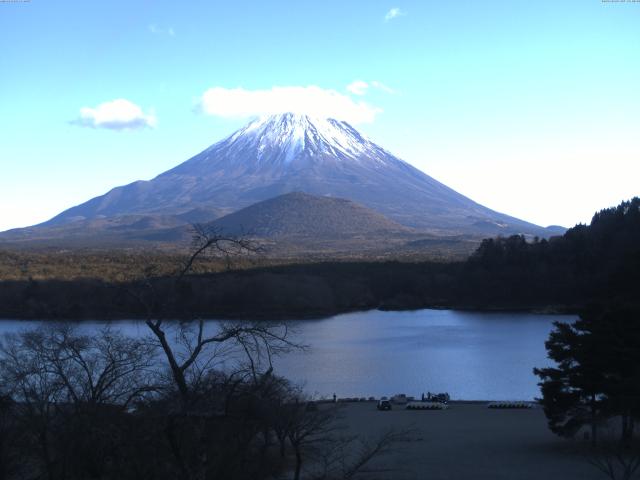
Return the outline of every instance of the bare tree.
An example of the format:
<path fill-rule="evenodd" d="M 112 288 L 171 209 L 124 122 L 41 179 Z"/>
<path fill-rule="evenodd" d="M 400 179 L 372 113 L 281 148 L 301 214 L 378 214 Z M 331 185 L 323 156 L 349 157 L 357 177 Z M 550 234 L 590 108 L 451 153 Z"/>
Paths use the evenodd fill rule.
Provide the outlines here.
<path fill-rule="evenodd" d="M 17 416 L 21 424 L 21 428 L 29 433 L 34 440 L 34 458 L 49 480 L 55 479 L 55 455 L 52 451 L 52 437 L 53 424 L 56 412 L 60 404 L 64 403 L 64 384 L 47 363 L 40 347 L 42 343 L 43 332 L 34 332 L 7 335 L 1 345 L 0 377 L 3 378 L 8 393 L 15 399 L 20 411 Z"/>
<path fill-rule="evenodd" d="M 587 460 L 590 464 L 611 480 L 631 480 L 640 469 L 640 444 L 637 439 L 628 441 L 621 441 L 615 438 L 616 434 L 611 426 L 607 425 L 603 435 L 598 445 L 593 448 Z"/>
<path fill-rule="evenodd" d="M 45 331 L 40 346 L 44 358 L 53 369 L 65 386 L 69 400 L 76 404 L 94 405 L 98 404 L 115 405 L 125 409 L 142 396 L 157 389 L 154 365 L 156 356 L 155 346 L 148 341 L 126 337 L 121 333 L 108 327 L 103 328 L 94 335 L 90 336 L 79 334 L 75 328 L 69 324 L 60 324 Z"/>
<path fill-rule="evenodd" d="M 142 340 L 129 338 L 106 327 L 91 336 L 79 334 L 78 329 L 66 324 L 46 325 L 34 330 L 6 336 L 0 348 L 0 375 L 5 383 L 5 388 L 15 400 L 14 412 L 21 429 L 34 439 L 42 469 L 50 479 L 70 474 L 77 467 L 99 470 L 106 466 L 106 446 L 114 444 L 109 427 L 118 412 L 125 413 L 134 401 L 157 389 L 153 372 L 154 354 L 155 347 Z M 79 460 L 71 460 L 74 455 L 79 455 Z"/>
<path fill-rule="evenodd" d="M 344 434 L 347 430 L 340 422 L 342 406 L 333 404 L 322 404 L 309 409 L 309 403 L 299 401 L 286 405 L 284 411 L 279 412 L 281 418 L 285 419 L 287 436 L 294 453 L 295 460 L 293 476 L 294 480 L 302 478 L 304 466 L 304 478 L 316 480 L 346 480 L 374 474 L 390 473 L 393 469 L 376 466 L 374 461 L 392 452 L 401 443 L 413 440 L 414 431 L 410 429 L 390 429 L 373 438 L 363 438 L 359 436 Z"/>
<path fill-rule="evenodd" d="M 640 467 L 640 450 L 619 445 L 614 448 L 602 448 L 589 459 L 589 463 L 605 475 L 612 480 L 631 480 Z"/>
<path fill-rule="evenodd" d="M 410 429 L 404 429 L 400 430 L 390 429 L 373 439 L 351 438 L 337 450 L 343 459 L 345 452 L 350 451 L 354 452 L 354 456 L 351 461 L 340 461 L 341 469 L 339 477 L 337 478 L 350 479 L 363 475 L 369 476 L 373 474 L 388 473 L 394 471 L 393 469 L 372 466 L 374 461 L 390 453 L 394 452 L 398 445 L 404 442 L 414 441 L 414 431 Z"/>
<path fill-rule="evenodd" d="M 204 320 L 198 319 L 195 324 L 183 323 L 165 326 L 165 322 L 160 319 L 146 321 L 147 325 L 157 338 L 168 363 L 175 384 L 185 407 L 188 403 L 191 387 L 200 378 L 208 372 L 219 367 L 221 363 L 234 363 L 236 370 L 248 370 L 255 382 L 260 374 L 272 370 L 272 360 L 274 356 L 297 347 L 289 338 L 289 330 L 286 324 L 275 324 L 267 322 L 219 322 L 208 332 Z M 167 334 L 173 326 L 178 329 L 173 343 L 168 340 Z"/>
<path fill-rule="evenodd" d="M 16 418 L 17 408 L 16 402 L 10 396 L 5 393 L 5 389 L 6 385 L 0 384 L 0 480 L 6 480 L 14 478 L 24 469 L 25 457 L 23 453 L 24 432 L 20 428 L 19 424 Z"/>
<path fill-rule="evenodd" d="M 146 277 L 145 284 L 150 295 L 136 295 L 146 305 L 147 315 L 145 323 L 157 340 L 167 361 L 173 380 L 181 398 L 184 407 L 188 405 L 191 383 L 219 365 L 217 360 L 228 362 L 232 360 L 239 360 L 238 352 L 246 362 L 243 368 L 248 368 L 255 381 L 261 371 L 271 371 L 273 356 L 299 347 L 289 339 L 289 329 L 285 323 L 257 322 L 221 322 L 212 330 L 207 331 L 205 323 L 203 319 L 177 325 L 176 341 L 172 343 L 168 337 L 170 328 L 176 327 L 175 321 L 168 324 L 164 321 L 162 304 L 153 282 Z M 226 257 L 259 251 L 259 247 L 248 239 L 224 235 L 218 230 L 212 230 L 200 225 L 194 225 L 193 250 L 174 275 L 175 285 L 179 286 L 193 270 L 197 260 L 203 256 L 212 254 Z"/>
<path fill-rule="evenodd" d="M 223 468 L 216 474 L 224 476 L 223 466 L 233 459 L 220 459 L 215 467 L 217 455 L 212 439 L 223 438 L 227 428 L 217 415 L 219 408 L 211 399 L 224 395 L 224 409 L 227 420 L 231 401 L 242 399 L 238 412 L 246 416 L 259 400 L 255 397 L 263 394 L 273 369 L 272 361 L 275 356 L 298 347 L 290 338 L 288 324 L 259 321 L 238 321 L 206 322 L 201 318 L 191 318 L 184 323 L 169 319 L 171 312 L 184 311 L 185 307 L 178 296 L 179 292 L 188 292 L 200 258 L 211 255 L 226 259 L 243 254 L 253 254 L 261 250 L 248 239 L 223 235 L 221 231 L 195 225 L 191 253 L 169 278 L 157 278 L 153 269 L 149 269 L 138 285 L 142 289 L 129 292 L 138 299 L 146 311 L 145 323 L 155 339 L 167 363 L 170 381 L 179 401 L 178 409 L 170 408 L 165 414 L 164 433 L 180 477 L 185 479 L 202 478 L 213 468 Z M 263 420 L 243 422 L 243 429 L 236 432 L 236 444 L 242 458 L 257 433 L 262 432 L 265 444 L 269 441 L 268 429 Z M 198 437 L 207 441 L 193 442 Z"/>
<path fill-rule="evenodd" d="M 309 411 L 303 402 L 297 401 L 294 404 L 288 405 L 289 410 L 287 430 L 287 436 L 294 452 L 295 460 L 294 480 L 299 480 L 302 470 L 303 462 L 306 454 L 321 450 L 331 444 L 332 440 L 334 439 L 333 434 L 341 427 L 336 423 L 338 407 L 332 404 L 330 407 Z"/>
<path fill-rule="evenodd" d="M 193 224 L 192 247 L 192 252 L 185 260 L 176 273 L 178 280 L 182 279 L 186 275 L 192 272 L 196 260 L 206 255 L 212 255 L 224 258 L 228 267 L 230 264 L 230 259 L 241 255 L 261 253 L 262 247 L 246 236 L 234 236 L 224 235 L 221 229 L 209 227 L 199 224 Z"/>

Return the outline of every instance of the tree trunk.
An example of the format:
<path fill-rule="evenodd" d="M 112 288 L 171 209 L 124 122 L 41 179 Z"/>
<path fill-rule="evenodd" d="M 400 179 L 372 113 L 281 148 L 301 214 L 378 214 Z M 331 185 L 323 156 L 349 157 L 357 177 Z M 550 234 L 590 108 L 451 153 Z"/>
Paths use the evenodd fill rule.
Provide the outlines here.
<path fill-rule="evenodd" d="M 146 323 L 158 339 L 168 361 L 174 380 L 182 398 L 183 406 L 186 406 L 189 392 L 187 383 L 183 371 L 178 364 L 171 348 L 166 339 L 165 332 L 151 321 L 147 321 Z"/>
<path fill-rule="evenodd" d="M 592 394 L 591 403 L 591 440 L 592 446 L 596 446 L 597 442 L 597 417 L 596 398 L 595 394 Z"/>
<path fill-rule="evenodd" d="M 262 432 L 263 440 L 263 444 L 261 448 L 261 456 L 263 460 L 265 458 L 270 445 L 271 445 L 270 438 L 270 433 L 268 429 L 264 429 Z"/>
<path fill-rule="evenodd" d="M 621 415 L 622 424 L 621 439 L 623 445 L 628 446 L 631 444 L 633 433 L 633 421 L 630 412 L 626 411 Z"/>
<path fill-rule="evenodd" d="M 2 441 L 0 438 L 0 480 L 5 480 L 6 478 L 5 470 L 7 470 L 7 466 L 5 466 L 3 462 L 4 458 L 4 446 Z"/>
<path fill-rule="evenodd" d="M 173 456 L 180 471 L 182 480 L 190 480 L 191 476 L 187 467 L 184 461 L 180 446 L 176 437 L 176 423 L 174 415 L 169 415 L 168 422 L 165 429 L 165 433 Z"/>
<path fill-rule="evenodd" d="M 48 442 L 48 435 L 46 428 L 41 429 L 38 436 L 41 446 L 43 459 L 47 473 L 48 480 L 54 480 L 55 478 L 54 470 L 53 466 L 53 462 L 51 458 Z"/>
<path fill-rule="evenodd" d="M 302 461 L 302 455 L 299 446 L 294 446 L 295 448 L 296 465 L 295 468 L 294 480 L 299 480 L 300 478 L 301 469 Z"/>

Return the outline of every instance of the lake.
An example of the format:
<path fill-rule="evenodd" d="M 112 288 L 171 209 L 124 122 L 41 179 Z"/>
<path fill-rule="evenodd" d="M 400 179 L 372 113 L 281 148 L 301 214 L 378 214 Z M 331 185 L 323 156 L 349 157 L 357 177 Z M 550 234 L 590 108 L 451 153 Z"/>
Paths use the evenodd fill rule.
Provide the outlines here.
<path fill-rule="evenodd" d="M 544 345 L 554 321 L 571 322 L 577 318 L 571 315 L 548 315 L 524 313 L 485 313 L 464 311 L 424 309 L 415 311 L 395 312 L 370 311 L 345 314 L 318 320 L 289 321 L 296 329 L 296 340 L 311 347 L 305 352 L 294 352 L 274 361 L 276 372 L 304 385 L 306 391 L 317 396 L 362 397 L 388 395 L 403 393 L 419 397 L 422 392 L 449 392 L 452 399 L 477 400 L 530 400 L 538 396 L 537 378 L 532 373 L 532 368 L 550 365 Z M 42 322 L 0 320 L 0 334 L 38 325 Z M 119 321 L 112 323 L 131 335 L 146 334 L 146 328 L 142 322 Z M 93 329 L 105 324 L 101 322 L 84 322 L 82 329 Z"/>

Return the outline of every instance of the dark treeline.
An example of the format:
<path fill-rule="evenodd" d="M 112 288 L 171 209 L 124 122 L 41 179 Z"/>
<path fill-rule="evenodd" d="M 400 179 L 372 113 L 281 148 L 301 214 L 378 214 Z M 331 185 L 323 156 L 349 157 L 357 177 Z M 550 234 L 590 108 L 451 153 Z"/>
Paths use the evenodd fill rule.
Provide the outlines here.
<path fill-rule="evenodd" d="M 275 267 L 191 276 L 177 286 L 171 277 L 149 279 L 167 302 L 163 306 L 166 315 L 173 318 L 198 317 L 237 317 L 248 316 L 273 317 L 322 316 L 344 311 L 381 307 L 394 308 L 418 308 L 427 304 L 445 303 L 455 276 L 452 272 L 459 266 L 394 263 L 326 263 Z M 95 279 L 76 280 L 39 280 L 2 282 L 0 289 L 0 316 L 7 318 L 87 319 L 143 318 L 146 313 L 143 305 L 130 293 L 144 289 L 146 279 L 123 283 L 112 283 Z"/>
<path fill-rule="evenodd" d="M 635 291 L 640 282 L 640 199 L 636 198 L 596 214 L 590 225 L 577 225 L 560 237 L 530 241 L 521 236 L 484 240 L 475 253 L 465 262 L 328 262 L 243 269 L 189 276 L 176 284 L 169 275 L 118 282 L 95 279 L 3 281 L 0 285 L 0 316 L 7 318 L 39 318 L 98 319 L 144 317 L 146 312 L 132 293 L 151 282 L 167 301 L 163 305 L 165 315 L 177 318 L 195 317 L 289 317 L 320 316 L 346 311 L 371 308 L 406 309 L 429 307 L 450 307 L 480 309 L 546 309 L 560 311 L 578 311 L 590 302 L 633 304 L 639 301 Z"/>
<path fill-rule="evenodd" d="M 566 298 L 581 306 L 579 319 L 571 324 L 557 322 L 545 345 L 550 359 L 556 362 L 552 366 L 534 369 L 534 373 L 540 378 L 541 402 L 551 430 L 558 435 L 571 438 L 580 435 L 591 440 L 593 447 L 589 462 L 608 478 L 632 479 L 640 466 L 640 446 L 635 427 L 640 417 L 640 298 L 638 291 L 640 276 L 640 199 L 635 198 L 616 207 L 597 213 L 589 226 L 580 225 L 568 231 L 562 238 L 526 244 L 513 238 L 501 242 L 485 241 L 472 260 L 486 265 L 500 273 L 495 282 L 504 284 L 510 280 L 518 282 L 518 267 L 530 271 L 529 284 L 534 294 L 555 289 L 558 298 Z"/>
<path fill-rule="evenodd" d="M 472 276 L 469 280 L 472 287 L 480 290 L 487 301 L 502 304 L 509 298 L 517 304 L 527 305 L 542 301 L 550 305 L 562 305 L 583 306 L 593 303 L 634 303 L 638 301 L 637 288 L 640 282 L 640 198 L 636 198 L 612 208 L 603 210 L 595 214 L 590 225 L 579 225 L 568 230 L 562 237 L 527 242 L 520 236 L 485 240 L 465 265 L 464 272 Z"/>

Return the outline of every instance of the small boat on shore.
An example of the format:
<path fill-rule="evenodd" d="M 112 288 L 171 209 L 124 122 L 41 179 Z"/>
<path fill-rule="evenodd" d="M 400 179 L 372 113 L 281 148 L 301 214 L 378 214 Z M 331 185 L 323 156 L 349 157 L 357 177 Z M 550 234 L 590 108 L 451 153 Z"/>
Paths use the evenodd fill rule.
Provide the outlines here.
<path fill-rule="evenodd" d="M 494 402 L 490 402 L 486 407 L 493 409 L 529 409 L 533 408 L 532 402 L 522 401 L 498 401 Z"/>
<path fill-rule="evenodd" d="M 448 409 L 448 405 L 444 403 L 436 402 L 429 402 L 425 401 L 425 402 L 419 401 L 421 402 L 411 402 L 407 404 L 406 409 L 409 410 L 443 410 Z"/>

